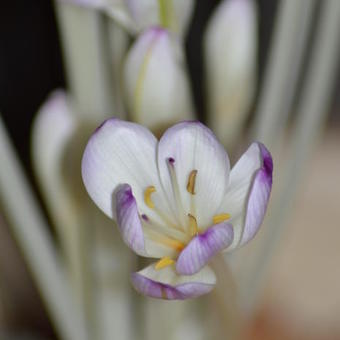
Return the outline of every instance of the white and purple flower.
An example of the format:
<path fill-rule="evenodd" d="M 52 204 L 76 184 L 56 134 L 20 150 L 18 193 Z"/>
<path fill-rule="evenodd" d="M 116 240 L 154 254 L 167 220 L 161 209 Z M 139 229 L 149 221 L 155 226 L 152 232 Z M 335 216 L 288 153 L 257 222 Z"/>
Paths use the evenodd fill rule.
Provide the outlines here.
<path fill-rule="evenodd" d="M 211 291 L 216 282 L 215 274 L 208 264 L 212 257 L 221 251 L 232 250 L 243 245 L 253 238 L 260 227 L 266 211 L 272 184 L 272 158 L 265 146 L 259 143 L 253 143 L 231 170 L 228 156 L 223 147 L 209 129 L 199 122 L 184 122 L 174 125 L 166 131 L 159 141 L 149 130 L 137 124 L 116 119 L 108 119 L 98 128 L 89 141 L 84 153 L 82 164 L 82 175 L 88 193 L 101 210 L 116 221 L 124 241 L 136 254 L 159 260 L 140 271 L 132 274 L 132 283 L 136 290 L 145 295 L 166 299 L 183 299 L 196 297 Z"/>

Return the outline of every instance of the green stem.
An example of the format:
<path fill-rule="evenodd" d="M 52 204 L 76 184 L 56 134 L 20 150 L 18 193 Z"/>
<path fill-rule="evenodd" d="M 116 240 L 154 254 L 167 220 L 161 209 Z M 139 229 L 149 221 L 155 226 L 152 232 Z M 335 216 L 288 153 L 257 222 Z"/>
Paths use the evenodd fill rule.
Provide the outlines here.
<path fill-rule="evenodd" d="M 170 0 L 158 0 L 159 6 L 159 16 L 161 25 L 166 28 L 170 28 L 172 19 L 173 11 L 172 5 L 172 1 Z"/>
<path fill-rule="evenodd" d="M 61 338 L 67 340 L 83 340 L 88 338 L 85 329 L 85 324 L 81 314 L 72 295 L 53 242 L 48 232 L 49 227 L 47 226 L 35 197 L 18 160 L 8 137 L 0 116 L 0 158 L 2 166 L 0 172 L 0 197 L 3 210 L 12 229 L 13 234 L 22 252 L 40 292 L 44 300 L 55 327 Z"/>

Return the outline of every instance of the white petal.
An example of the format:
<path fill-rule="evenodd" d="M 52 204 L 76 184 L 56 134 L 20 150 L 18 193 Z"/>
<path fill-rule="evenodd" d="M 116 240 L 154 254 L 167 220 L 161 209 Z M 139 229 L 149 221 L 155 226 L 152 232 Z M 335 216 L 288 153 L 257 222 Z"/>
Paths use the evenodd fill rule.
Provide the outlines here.
<path fill-rule="evenodd" d="M 165 132 L 160 141 L 158 147 L 158 165 L 162 184 L 173 210 L 180 212 L 182 221 L 189 222 L 186 215 L 189 213 L 196 217 L 200 230 L 212 225 L 212 219 L 222 200 L 225 195 L 228 183 L 229 171 L 230 166 L 228 156 L 223 147 L 218 141 L 212 132 L 202 124 L 198 122 L 183 122 L 172 127 Z M 173 182 L 169 170 L 169 158 L 173 159 L 173 166 L 177 177 L 180 200 L 179 205 L 183 208 L 182 212 L 177 209 L 177 203 L 176 194 L 173 187 Z M 192 170 L 197 170 L 194 193 L 194 196 L 187 191 L 187 185 L 190 174 Z"/>
<path fill-rule="evenodd" d="M 175 270 L 174 266 L 169 266 L 159 270 L 154 269 L 156 265 L 152 264 L 137 273 L 133 273 L 131 277 L 132 283 L 137 291 L 145 295 L 153 297 L 172 300 L 175 299 L 184 299 L 196 297 L 207 293 L 211 291 L 216 283 L 216 277 L 213 271 L 207 266 L 197 273 L 193 275 L 178 275 Z"/>
<path fill-rule="evenodd" d="M 230 250 L 236 247 L 240 242 L 243 244 L 250 240 L 254 235 L 262 222 L 269 197 L 272 178 L 272 162 L 271 157 L 267 149 L 261 143 L 253 143 L 237 162 L 230 172 L 230 184 L 222 204 L 219 209 L 219 213 L 228 213 L 232 216 L 230 222 L 234 228 L 234 240 L 232 244 L 229 248 Z M 250 230 L 244 231 L 247 224 L 247 217 L 249 213 L 249 217 L 254 216 L 253 221 L 256 229 L 249 225 Z M 258 178 L 258 173 L 262 169 L 265 173 L 259 174 L 261 178 Z M 246 238 L 246 240 L 243 240 L 243 233 Z M 261 194 L 265 192 L 265 197 Z M 253 191 L 255 196 L 251 195 Z M 258 210 L 259 214 L 255 211 Z"/>
<path fill-rule="evenodd" d="M 226 147 L 233 143 L 239 134 L 250 108 L 255 91 L 256 77 L 257 20 L 255 2 L 247 0 L 225 0 L 218 6 L 210 21 L 205 36 L 204 43 L 208 98 L 209 124 Z"/>
<path fill-rule="evenodd" d="M 127 103 L 129 107 L 129 111 L 133 120 L 142 124 L 154 130 L 160 129 L 173 123 L 191 117 L 192 108 L 189 88 L 187 76 L 183 63 L 183 58 L 178 41 L 170 36 L 169 32 L 160 28 L 152 28 L 143 33 L 133 45 L 127 57 L 124 69 L 124 85 Z"/>
<path fill-rule="evenodd" d="M 148 130 L 141 126 L 133 123 L 126 122 L 116 119 L 109 119 L 102 124 L 94 133 L 87 144 L 83 157 L 82 164 L 82 175 L 85 186 L 90 196 L 102 211 L 110 217 L 116 218 L 113 209 L 113 195 L 114 191 L 118 185 L 128 183 L 131 187 L 139 208 L 143 211 L 148 210 L 143 199 L 144 191 L 148 186 L 153 185 L 160 188 L 156 164 L 156 150 L 157 140 Z"/>

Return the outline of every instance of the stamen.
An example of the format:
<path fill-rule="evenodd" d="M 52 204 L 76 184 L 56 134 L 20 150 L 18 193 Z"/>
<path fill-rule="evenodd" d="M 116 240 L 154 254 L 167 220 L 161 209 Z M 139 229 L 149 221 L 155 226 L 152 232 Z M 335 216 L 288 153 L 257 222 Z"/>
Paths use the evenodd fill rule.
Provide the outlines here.
<path fill-rule="evenodd" d="M 156 192 L 156 190 L 154 186 L 150 186 L 146 188 L 144 192 L 144 200 L 146 204 L 149 208 L 154 209 L 155 206 L 151 198 L 152 193 Z"/>
<path fill-rule="evenodd" d="M 165 236 L 162 232 L 150 229 L 144 229 L 144 231 L 148 236 L 151 239 L 156 242 L 164 245 L 174 250 L 179 252 L 183 250 L 185 248 L 186 244 L 178 240 L 171 237 Z"/>
<path fill-rule="evenodd" d="M 195 195 L 195 184 L 196 180 L 197 170 L 192 170 L 189 175 L 189 177 L 187 185 L 187 190 L 190 194 Z"/>
<path fill-rule="evenodd" d="M 167 161 L 168 167 L 171 179 L 172 189 L 173 187 L 174 197 L 176 202 L 176 206 L 178 214 L 177 215 L 179 218 L 180 225 L 182 226 L 186 225 L 184 220 L 185 214 L 183 209 L 183 205 L 181 199 L 179 187 L 177 178 L 174 165 L 175 161 L 175 159 L 171 157 L 167 159 Z"/>
<path fill-rule="evenodd" d="M 198 233 L 198 228 L 197 221 L 195 217 L 189 213 L 188 215 L 189 219 L 189 231 L 191 235 L 192 236 L 196 236 Z"/>
<path fill-rule="evenodd" d="M 181 251 L 185 248 L 185 245 L 181 242 L 177 240 L 169 238 L 165 238 L 161 241 L 166 245 L 180 252 Z"/>
<path fill-rule="evenodd" d="M 216 215 L 213 217 L 213 223 L 216 224 L 220 223 L 229 219 L 230 219 L 231 215 L 227 213 L 224 213 Z"/>
<path fill-rule="evenodd" d="M 156 263 L 155 268 L 157 270 L 163 269 L 164 268 L 175 263 L 175 261 L 169 257 L 164 257 L 162 258 Z"/>
<path fill-rule="evenodd" d="M 144 200 L 147 206 L 155 211 L 156 214 L 163 220 L 165 224 L 170 225 L 171 227 L 180 231 L 183 231 L 183 229 L 172 222 L 170 220 L 162 211 L 157 208 L 151 198 L 152 193 L 156 192 L 156 190 L 154 186 L 148 186 L 144 192 Z M 142 214 L 141 216 L 147 223 L 148 221 L 148 216 L 147 217 L 144 213 L 144 217 Z"/>
<path fill-rule="evenodd" d="M 171 225 L 164 225 L 161 223 L 159 223 L 145 214 L 141 214 L 141 217 L 144 222 L 144 224 L 143 224 L 145 228 L 149 228 L 155 232 L 164 234 L 169 237 L 175 239 L 179 240 L 182 242 L 186 242 L 190 239 L 188 239 L 188 235 L 183 232 L 183 230 L 175 228 L 170 228 L 173 226 Z"/>
<path fill-rule="evenodd" d="M 146 222 L 149 222 L 149 219 L 147 215 L 143 214 L 141 215 L 142 219 Z"/>

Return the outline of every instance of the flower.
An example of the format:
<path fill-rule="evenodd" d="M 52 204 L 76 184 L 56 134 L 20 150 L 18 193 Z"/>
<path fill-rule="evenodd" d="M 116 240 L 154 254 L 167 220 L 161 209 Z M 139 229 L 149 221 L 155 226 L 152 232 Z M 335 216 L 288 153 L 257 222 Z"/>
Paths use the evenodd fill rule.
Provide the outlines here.
<path fill-rule="evenodd" d="M 158 27 L 154 27 L 145 31 L 135 42 L 127 55 L 123 73 L 125 95 L 131 118 L 137 123 L 141 123 L 154 131 L 161 130 L 170 125 L 181 120 L 191 118 L 192 108 L 190 94 L 189 83 L 184 65 L 184 58 L 179 41 L 166 30 Z"/>
<path fill-rule="evenodd" d="M 210 18 L 204 39 L 205 64 L 207 80 L 207 95 L 209 124 L 226 147 L 232 146 L 239 135 L 245 121 L 254 97 L 256 86 L 256 64 L 257 42 L 257 11 L 255 2 L 251 0 L 223 0 Z"/>
<path fill-rule="evenodd" d="M 207 264 L 214 255 L 225 250 L 232 250 L 245 244 L 254 237 L 260 226 L 264 217 L 272 185 L 272 158 L 265 146 L 260 143 L 253 143 L 231 170 L 228 155 L 211 131 L 201 123 L 193 121 L 181 122 L 168 129 L 158 141 L 149 130 L 137 124 L 116 119 L 108 119 L 98 128 L 88 142 L 82 159 L 82 175 L 85 186 L 92 199 L 103 212 L 116 221 L 124 242 L 138 255 L 160 259 L 140 271 L 133 273 L 131 277 L 133 286 L 141 293 L 152 297 L 168 299 L 183 299 L 200 296 L 211 291 L 216 282 L 215 274 Z"/>

